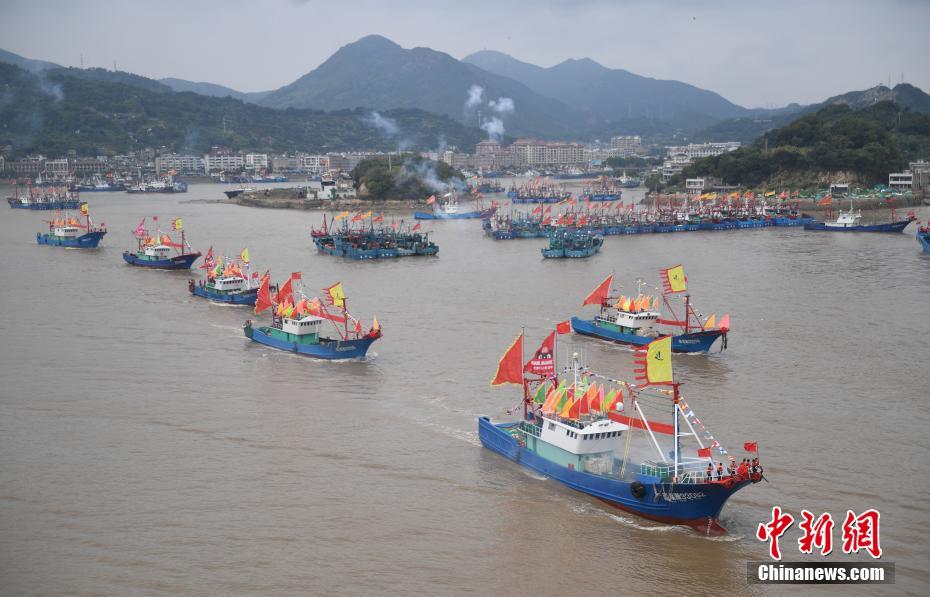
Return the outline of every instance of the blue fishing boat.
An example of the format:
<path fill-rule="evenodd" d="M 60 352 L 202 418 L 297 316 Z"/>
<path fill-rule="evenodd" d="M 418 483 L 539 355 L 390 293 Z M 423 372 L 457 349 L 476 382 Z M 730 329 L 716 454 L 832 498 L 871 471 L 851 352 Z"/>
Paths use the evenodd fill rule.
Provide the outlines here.
<path fill-rule="evenodd" d="M 483 446 L 518 464 L 625 511 L 662 523 L 688 526 L 704 535 L 721 535 L 727 532 L 718 519 L 725 504 L 736 491 L 763 479 L 759 458 L 744 458 L 738 468 L 732 456 L 695 416 L 693 399 L 685 403 L 673 375 L 668 338 L 657 340 L 640 350 L 636 384 L 620 381 L 579 365 L 577 352 L 572 355 L 570 366 L 559 375 L 533 378 L 523 371 L 539 362 L 539 352 L 524 368 L 522 363 L 522 334 L 503 357 L 492 385 L 510 383 L 523 386 L 523 420 L 495 423 L 488 417 L 478 418 L 478 435 Z M 670 413 L 671 422 L 647 419 L 648 408 Z M 746 442 L 743 447 L 752 457 L 757 453 L 756 442 Z"/>
<path fill-rule="evenodd" d="M 923 252 L 930 253 L 930 223 L 929 221 L 927 227 L 918 227 L 917 235 L 917 239 L 921 246 L 922 246 Z"/>
<path fill-rule="evenodd" d="M 861 210 L 853 210 L 850 202 L 850 209 L 846 211 L 840 211 L 836 220 L 827 222 L 815 221 L 804 225 L 804 230 L 817 231 L 844 232 L 902 232 L 915 218 L 911 215 L 907 219 L 895 221 L 893 209 L 891 222 L 876 224 L 861 224 L 862 217 Z"/>
<path fill-rule="evenodd" d="M 582 229 L 557 230 L 549 234 L 549 246 L 541 250 L 543 258 L 585 258 L 597 254 L 603 244 L 603 237 Z"/>
<path fill-rule="evenodd" d="M 181 270 L 190 269 L 195 261 L 201 256 L 201 252 L 194 252 L 188 243 L 180 219 L 175 219 L 172 224 L 174 230 L 181 231 L 181 243 L 174 243 L 168 235 L 157 229 L 153 237 L 145 228 L 145 217 L 133 232 L 137 242 L 137 251 L 123 251 L 122 258 L 130 265 L 155 269 L 170 270 Z"/>
<path fill-rule="evenodd" d="M 259 286 L 255 282 L 259 281 L 257 272 L 251 272 L 251 264 L 248 249 L 243 249 L 238 260 L 233 258 L 225 257 L 214 258 L 212 246 L 208 251 L 203 263 L 199 268 L 207 271 L 207 280 L 189 280 L 188 289 L 191 294 L 204 298 L 216 303 L 235 305 L 255 305 Z"/>
<path fill-rule="evenodd" d="M 49 231 L 45 233 L 37 233 L 36 240 L 38 244 L 71 248 L 97 248 L 101 240 L 105 236 L 107 231 L 105 227 L 94 227 L 91 221 L 85 204 L 83 204 L 82 209 L 86 221 L 82 224 L 76 217 L 62 216 L 49 221 Z"/>
<path fill-rule="evenodd" d="M 430 212 L 414 211 L 414 218 L 417 220 L 444 220 L 467 219 L 484 219 L 492 217 L 497 210 L 497 205 L 495 202 L 490 208 L 482 209 L 479 203 L 479 209 L 468 211 L 459 211 L 459 207 L 457 199 L 453 191 L 444 196 L 446 200 L 435 206 L 434 211 Z M 429 198 L 435 202 L 435 195 Z"/>
<path fill-rule="evenodd" d="M 671 336 L 671 347 L 674 353 L 707 353 L 717 340 L 721 338 L 721 351 L 727 347 L 727 334 L 730 324 L 728 314 L 722 317 L 719 326 L 716 325 L 716 316 L 710 316 L 703 324 L 690 303 L 690 295 L 684 295 L 684 319 L 662 319 L 658 297 L 643 295 L 642 290 L 644 285 L 640 280 L 637 296 L 611 296 L 612 274 L 603 282 L 583 301 L 583 305 L 597 305 L 600 309 L 599 314 L 590 320 L 572 316 L 570 325 L 575 333 L 616 343 L 639 347 L 647 345 L 658 337 Z M 684 281 L 684 273 L 680 265 L 663 271 L 663 276 L 678 275 Z M 679 290 L 669 290 L 662 296 L 666 306 L 672 312 L 668 298 L 670 294 L 687 290 L 683 287 Z"/>
<path fill-rule="evenodd" d="M 61 190 L 51 189 L 46 189 L 41 194 L 36 193 L 34 189 L 30 190 L 29 194 L 20 195 L 18 186 L 15 192 L 15 196 L 8 198 L 8 203 L 12 209 L 16 209 L 39 210 L 43 211 L 54 210 L 71 210 L 80 208 L 82 203 L 77 194 Z"/>
<path fill-rule="evenodd" d="M 382 336 L 380 325 L 375 317 L 371 328 L 366 334 L 362 335 L 360 323 L 357 319 L 354 335 L 349 329 L 348 322 L 351 318 L 346 309 L 346 300 L 340 282 L 324 290 L 329 301 L 330 308 L 325 307 L 319 299 L 308 299 L 304 296 L 293 305 L 294 296 L 302 296 L 302 290 L 294 291 L 292 284 L 301 280 L 299 272 L 295 274 L 277 291 L 274 304 L 270 296 L 268 275 L 263 277 L 259 287 L 255 310 L 256 315 L 267 309 L 272 309 L 273 317 L 270 326 L 256 326 L 248 319 L 243 326 L 245 336 L 252 341 L 275 349 L 313 358 L 328 360 L 358 359 L 365 357 L 371 345 Z M 335 338 L 322 336 L 321 326 L 326 319 L 335 322 L 339 337 Z"/>

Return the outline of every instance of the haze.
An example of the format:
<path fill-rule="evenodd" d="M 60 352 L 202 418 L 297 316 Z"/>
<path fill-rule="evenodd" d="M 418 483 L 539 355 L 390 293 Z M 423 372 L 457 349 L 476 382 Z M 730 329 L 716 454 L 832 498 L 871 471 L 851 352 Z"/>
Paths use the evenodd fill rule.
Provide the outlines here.
<path fill-rule="evenodd" d="M 383 35 L 405 47 L 426 46 L 460 58 L 479 49 L 494 49 L 545 67 L 570 58 L 590 57 L 604 65 L 651 77 L 678 80 L 711 90 L 745 107 L 775 107 L 794 102 L 813 103 L 842 92 L 904 81 L 930 91 L 930 37 L 925 32 L 930 19 L 930 2 L 907 0 L 885 2 L 853 1 L 665 1 L 541 0 L 448 2 L 420 0 L 375 1 L 274 0 L 267 2 L 232 0 L 136 2 L 0 0 L 5 33 L 0 47 L 25 56 L 75 66 L 95 66 L 125 70 L 153 78 L 171 77 L 222 84 L 244 92 L 277 89 L 313 69 L 341 46 L 373 33 Z"/>

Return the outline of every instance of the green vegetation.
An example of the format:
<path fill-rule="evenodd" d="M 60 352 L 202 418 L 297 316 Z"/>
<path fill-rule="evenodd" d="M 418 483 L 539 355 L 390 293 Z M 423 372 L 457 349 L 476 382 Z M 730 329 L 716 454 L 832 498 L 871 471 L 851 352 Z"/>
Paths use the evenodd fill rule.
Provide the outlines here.
<path fill-rule="evenodd" d="M 814 113 L 803 116 L 783 127 L 770 131 L 752 145 L 727 154 L 700 160 L 684 171 L 682 177 L 715 176 L 727 183 L 755 186 L 774 181 L 799 185 L 823 182 L 833 173 L 846 172 L 856 179 L 848 181 L 869 185 L 887 181 L 888 173 L 906 168 L 908 160 L 930 156 L 930 116 L 913 112 L 894 103 L 883 101 L 859 110 L 854 110 L 843 104 L 829 105 Z"/>
<path fill-rule="evenodd" d="M 629 168 L 630 169 L 642 169 L 656 166 L 662 164 L 663 159 L 657 156 L 653 157 L 647 157 L 632 156 L 628 157 L 618 157 L 608 158 L 604 163 L 615 169 Z"/>
<path fill-rule="evenodd" d="M 438 193 L 449 184 L 462 183 L 462 175 L 444 162 L 436 162 L 411 154 L 406 154 L 398 157 L 386 158 L 374 158 L 361 161 L 351 173 L 356 187 L 360 192 L 361 197 L 381 201 L 389 199 L 412 200 L 425 200 L 429 195 Z"/>
<path fill-rule="evenodd" d="M 202 153 L 215 145 L 260 152 L 394 150 L 401 143 L 410 148 L 425 149 L 436 147 L 442 142 L 468 148 L 485 137 L 478 128 L 469 128 L 449 118 L 414 109 L 387 110 L 380 115 L 396 123 L 397 133 L 388 137 L 372 124 L 367 110 L 360 109 L 331 112 L 292 109 L 280 110 L 258 106 L 230 98 L 207 97 L 188 92 L 176 93 L 163 84 L 130 74 L 94 70 L 60 69 L 33 74 L 7 63 L 0 63 L 0 145 L 11 144 L 15 154 L 40 153 L 55 156 L 74 150 L 80 155 L 118 154 L 145 148 L 163 148 L 184 153 Z"/>

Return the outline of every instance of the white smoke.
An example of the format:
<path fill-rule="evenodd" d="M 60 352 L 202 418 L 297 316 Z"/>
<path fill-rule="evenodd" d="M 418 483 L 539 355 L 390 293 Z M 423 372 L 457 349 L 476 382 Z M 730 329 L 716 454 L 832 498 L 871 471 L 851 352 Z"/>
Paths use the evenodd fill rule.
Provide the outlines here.
<path fill-rule="evenodd" d="M 483 102 L 483 95 L 484 89 L 480 86 L 475 84 L 470 87 L 468 91 L 468 97 L 465 106 L 466 110 L 477 107 L 479 105 Z"/>
<path fill-rule="evenodd" d="M 382 131 L 387 137 L 392 137 L 398 134 L 399 128 L 394 120 L 390 118 L 382 116 L 379 112 L 373 111 L 366 118 L 366 122 Z"/>
<path fill-rule="evenodd" d="M 497 117 L 491 117 L 493 118 L 483 120 L 480 126 L 481 129 L 487 132 L 490 139 L 498 140 L 498 141 L 502 139 L 504 134 L 504 124 L 502 119 Z"/>
<path fill-rule="evenodd" d="M 515 108 L 514 102 L 511 98 L 503 97 L 499 97 L 498 100 L 490 100 L 487 105 L 492 108 L 496 112 L 502 115 L 514 112 Z"/>

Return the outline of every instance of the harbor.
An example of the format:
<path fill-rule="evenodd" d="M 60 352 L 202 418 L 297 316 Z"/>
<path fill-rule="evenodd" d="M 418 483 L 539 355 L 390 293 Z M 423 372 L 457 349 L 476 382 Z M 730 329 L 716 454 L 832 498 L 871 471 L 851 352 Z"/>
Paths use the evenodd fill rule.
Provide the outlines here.
<path fill-rule="evenodd" d="M 92 214 L 105 219 L 109 233 L 95 252 L 44 250 L 28 235 L 42 215 L 11 211 L 0 223 L 0 244 L 17 284 L 7 287 L 4 301 L 25 306 L 0 325 L 10 347 L 0 365 L 8 389 L 0 406 L 0 447 L 19 446 L 0 471 L 0 483 L 18 488 L 3 504 L 29 527 L 0 522 L 0 550 L 8 554 L 31 533 L 57 537 L 56 549 L 29 562 L 10 556 L 26 577 L 39 577 L 52 590 L 91 582 L 109 592 L 164 580 L 164 570 L 197 566 L 203 573 L 171 581 L 177 591 L 250 592 L 257 575 L 274 574 L 289 589 L 308 582 L 325 592 L 364 592 L 374 582 L 417 592 L 425 581 L 436 591 L 484 591 L 490 582 L 505 582 L 521 548 L 549 536 L 538 556 L 554 558 L 584 543 L 589 565 L 612 570 L 617 560 L 634 562 L 640 576 L 625 581 L 630 591 L 648 591 L 670 567 L 718 592 L 744 592 L 745 560 L 760 557 L 754 531 L 775 502 L 790 510 L 833 511 L 881 506 L 884 550 L 898 565 L 898 587 L 918 587 L 930 580 L 919 567 L 925 555 L 920 535 L 925 449 L 915 446 L 916 474 L 902 478 L 860 430 L 866 420 L 877 437 L 917 437 L 925 421 L 923 354 L 913 323 L 923 319 L 930 286 L 914 223 L 902 234 L 824 234 L 771 226 L 751 234 L 645 234 L 610 240 L 592 260 L 543 260 L 537 243 L 489 243 L 477 221 L 435 223 L 441 253 L 431 260 L 394 259 L 372 264 L 320 255 L 310 242 L 309 229 L 320 225 L 320 214 L 212 203 L 214 185 L 192 185 L 186 195 L 152 195 L 145 207 L 165 225 L 181 218 L 195 249 L 238 250 L 247 238 L 249 251 L 278 284 L 297 271 L 309 295 L 342 281 L 367 334 L 374 314 L 386 331 L 362 361 L 327 363 L 260 345 L 243 336 L 243 319 L 267 322 L 244 307 L 221 306 L 189 294 L 190 272 L 148 272 L 121 262 L 141 217 L 139 206 L 110 193 L 91 198 Z M 683 399 L 696 408 L 719 442 L 737 453 L 744 441 L 758 441 L 768 479 L 734 495 L 720 514 L 726 538 L 711 540 L 686 527 L 671 527 L 615 509 L 481 448 L 476 422 L 480 416 L 506 421 L 520 404 L 514 392 L 487 388 L 497 360 L 520 327 L 525 327 L 529 352 L 560 321 L 597 312 L 580 304 L 607 272 L 616 271 L 615 291 L 637 297 L 637 278 L 649 281 L 642 294 L 661 296 L 659 271 L 683 263 L 702 319 L 727 313 L 733 323 L 728 351 L 674 356 Z M 559 339 L 558 361 L 576 351 L 592 369 L 622 380 L 636 377 L 631 348 L 572 334 Z M 78 326 L 55 294 L 33 291 L 53 278 L 75 295 L 96 297 L 98 307 L 81 312 Z M 571 593 L 578 581 L 542 566 L 529 582 L 549 593 Z M 70 574 L 43 575 L 56 559 L 76 551 L 88 554 Z M 297 561 L 326 560 L 326 574 L 293 572 Z M 56 374 L 45 378 L 20 374 L 40 363 L 56 362 Z M 333 420 L 360 421 L 364 434 L 329 425 Z M 841 318 L 862 323 L 871 338 L 868 350 L 860 343 L 863 326 L 837 325 Z M 359 483 L 376 484 L 378 491 L 358 491 Z M 265 562 L 253 559 L 257 548 L 269 555 Z M 518 283 L 500 272 L 522 272 Z M 842 442 L 841 452 L 821 449 Z M 102 518 L 100 493 L 108 496 Z"/>

